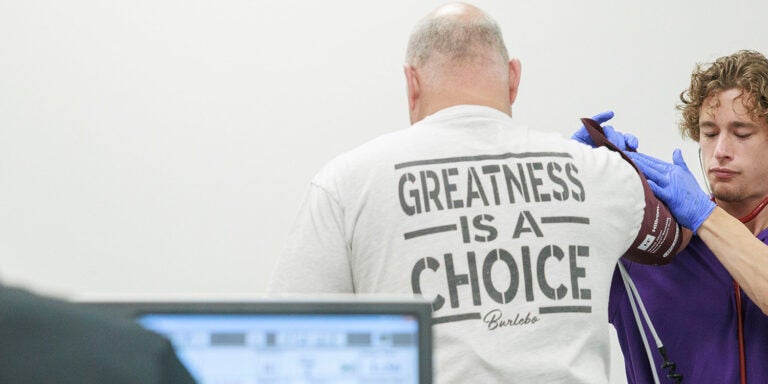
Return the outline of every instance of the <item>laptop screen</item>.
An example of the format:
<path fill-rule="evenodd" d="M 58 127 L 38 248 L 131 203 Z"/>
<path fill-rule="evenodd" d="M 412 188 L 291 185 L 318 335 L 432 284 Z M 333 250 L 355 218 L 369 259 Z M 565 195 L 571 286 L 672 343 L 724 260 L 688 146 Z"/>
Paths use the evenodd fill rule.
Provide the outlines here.
<path fill-rule="evenodd" d="M 171 341 L 180 359 L 200 384 L 227 383 L 235 384 L 258 383 L 402 383 L 420 384 L 431 383 L 431 339 L 429 303 L 424 301 L 352 299 L 329 301 L 268 301 L 229 303 L 225 302 L 107 303 L 99 304 L 119 309 L 134 318 L 142 326 L 165 336 Z"/>

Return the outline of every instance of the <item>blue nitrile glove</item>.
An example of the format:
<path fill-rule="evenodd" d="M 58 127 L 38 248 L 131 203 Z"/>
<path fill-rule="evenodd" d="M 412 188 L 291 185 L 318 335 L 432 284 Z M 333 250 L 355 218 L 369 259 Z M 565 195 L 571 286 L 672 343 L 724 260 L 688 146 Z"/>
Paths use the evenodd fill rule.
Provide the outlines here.
<path fill-rule="evenodd" d="M 638 139 L 633 135 L 616 131 L 611 125 L 602 125 L 614 116 L 614 111 L 606 111 L 592 117 L 597 123 L 601 125 L 607 139 L 621 150 L 624 151 L 628 150 L 635 151 L 638 146 Z M 595 148 L 595 145 L 585 127 L 582 125 L 570 138 L 574 140 Z"/>
<path fill-rule="evenodd" d="M 684 161 L 680 149 L 675 149 L 673 153 L 673 164 L 668 163 L 644 154 L 633 152 L 624 152 L 631 158 L 646 177 L 649 185 L 654 194 L 667 205 L 672 213 L 680 224 L 696 233 L 700 226 L 709 216 L 716 205 L 700 187 Z"/>

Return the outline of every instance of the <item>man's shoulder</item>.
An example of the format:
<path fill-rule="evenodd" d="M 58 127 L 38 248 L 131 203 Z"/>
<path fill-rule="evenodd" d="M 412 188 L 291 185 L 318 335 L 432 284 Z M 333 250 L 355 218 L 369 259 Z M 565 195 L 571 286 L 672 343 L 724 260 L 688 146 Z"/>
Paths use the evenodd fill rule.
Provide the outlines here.
<path fill-rule="evenodd" d="M 416 132 L 415 128 L 409 127 L 381 135 L 337 155 L 323 165 L 315 178 L 340 177 L 352 177 L 357 173 L 362 172 L 367 174 L 381 167 L 391 167 L 395 162 L 420 148 L 418 141 L 421 132 Z"/>
<path fill-rule="evenodd" d="M 413 162 L 479 155 L 520 157 L 534 153 L 543 156 L 547 154 L 571 159 L 578 164 L 583 164 L 585 173 L 590 169 L 606 169 L 627 175 L 634 173 L 633 168 L 618 155 L 605 148 L 593 148 L 563 137 L 559 133 L 536 130 L 510 121 L 498 125 L 494 124 L 481 127 L 468 127 L 462 129 L 455 126 L 449 127 L 435 123 L 419 124 L 381 135 L 336 156 L 326 163 L 316 175 L 314 179 L 339 178 L 353 178 L 372 174 L 378 171 L 394 169 L 400 164 L 409 164 Z"/>

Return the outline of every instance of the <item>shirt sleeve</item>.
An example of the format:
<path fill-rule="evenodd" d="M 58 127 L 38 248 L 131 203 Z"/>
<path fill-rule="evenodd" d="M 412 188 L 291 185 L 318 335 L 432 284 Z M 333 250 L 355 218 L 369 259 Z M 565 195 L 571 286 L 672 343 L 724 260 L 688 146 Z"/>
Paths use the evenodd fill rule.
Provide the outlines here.
<path fill-rule="evenodd" d="M 349 251 L 344 230 L 344 209 L 333 195 L 319 185 L 312 182 L 305 197 L 294 225 L 288 236 L 287 244 L 276 265 L 268 289 L 270 293 L 353 293 L 354 289 L 348 255 Z"/>

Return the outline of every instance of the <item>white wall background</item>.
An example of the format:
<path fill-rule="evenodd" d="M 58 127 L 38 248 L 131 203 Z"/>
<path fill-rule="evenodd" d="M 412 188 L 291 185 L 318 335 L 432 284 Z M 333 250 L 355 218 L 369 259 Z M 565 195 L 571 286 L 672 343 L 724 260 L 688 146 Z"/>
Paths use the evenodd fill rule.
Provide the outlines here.
<path fill-rule="evenodd" d="M 0 0 L 0 279 L 54 295 L 111 294 L 126 295 L 196 293 L 261 294 L 310 177 L 330 158 L 378 135 L 408 127 L 402 64 L 407 38 L 415 21 L 444 1 L 262 0 Z M 626 1 L 598 0 L 564 1 L 474 1 L 499 21 L 511 54 L 523 62 L 521 92 L 513 110 L 515 119 L 527 125 L 568 135 L 579 125 L 578 118 L 609 109 L 616 110 L 615 126 L 640 136 L 642 151 L 669 159 L 673 147 L 683 147 L 689 164 L 696 168 L 696 144 L 683 141 L 677 132 L 675 104 L 695 63 L 747 48 L 768 52 L 768 3 L 756 0 Z"/>

